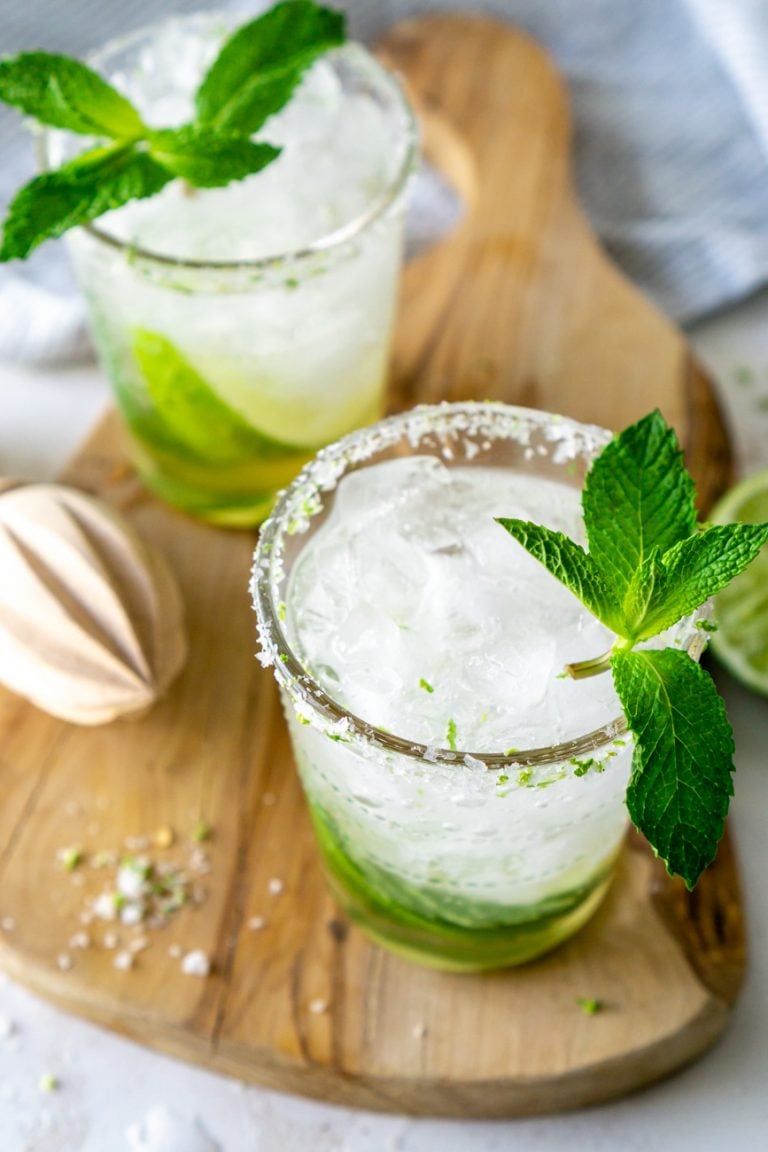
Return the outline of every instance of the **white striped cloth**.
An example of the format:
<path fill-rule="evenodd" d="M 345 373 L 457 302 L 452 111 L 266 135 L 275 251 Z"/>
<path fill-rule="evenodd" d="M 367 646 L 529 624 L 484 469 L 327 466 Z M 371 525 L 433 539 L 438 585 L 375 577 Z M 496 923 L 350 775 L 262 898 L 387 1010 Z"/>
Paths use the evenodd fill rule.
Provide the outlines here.
<path fill-rule="evenodd" d="M 574 160 L 579 194 L 603 243 L 627 274 L 671 316 L 685 322 L 745 296 L 768 279 L 768 0 L 541 0 L 346 0 L 353 36 L 369 40 L 395 20 L 430 8 L 485 11 L 523 26 L 550 50 L 568 79 L 575 120 Z M 67 274 L 60 245 L 46 244 L 29 262 L 0 268 L 0 358 L 58 362 L 84 353 L 87 347 L 82 308 Z M 102 41 L 165 13 L 211 7 L 205 0 L 71 0 L 0 0 L 0 49 L 3 53 L 38 47 L 81 55 Z M 0 210 L 34 169 L 31 146 L 19 127 L 19 117 L 0 107 Z M 418 228 L 433 229 L 428 193 L 421 198 Z M 258 0 L 239 0 L 236 6 L 251 12 L 265 6 Z"/>

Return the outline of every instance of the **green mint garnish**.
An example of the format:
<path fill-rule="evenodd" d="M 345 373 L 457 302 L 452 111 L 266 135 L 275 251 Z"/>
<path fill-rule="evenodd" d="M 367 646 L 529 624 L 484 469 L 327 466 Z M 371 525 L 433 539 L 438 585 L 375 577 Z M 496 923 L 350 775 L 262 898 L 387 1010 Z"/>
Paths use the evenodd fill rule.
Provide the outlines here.
<path fill-rule="evenodd" d="M 287 103 L 303 72 L 320 55 L 345 41 L 345 18 L 343 14 L 304 0 L 287 0 L 237 30 L 224 45 L 198 89 L 195 102 L 198 122 L 219 130 L 228 130 L 250 136 L 261 128 L 266 119 Z"/>
<path fill-rule="evenodd" d="M 189 124 L 176 129 L 153 130 L 146 136 L 153 156 L 173 177 L 182 178 L 195 187 L 202 188 L 222 187 L 231 182 L 243 179 L 269 165 L 280 153 L 280 149 L 269 144 L 256 142 L 243 135 L 214 129 L 196 124 Z"/>
<path fill-rule="evenodd" d="M 430 694 L 434 692 L 434 688 L 425 678 L 420 678 L 419 682 L 419 686 L 423 689 Z"/>
<path fill-rule="evenodd" d="M 627 804 L 634 823 L 648 838 L 669 869 L 692 886 L 715 855 L 732 794 L 733 738 L 723 703 L 709 674 L 683 651 L 668 648 L 660 650 L 615 651 L 612 660 L 613 680 L 635 738 L 633 766 L 627 792 Z"/>
<path fill-rule="evenodd" d="M 446 739 L 449 749 L 454 752 L 457 751 L 456 737 L 457 733 L 457 727 L 454 719 L 450 718 L 447 724 Z"/>
<path fill-rule="evenodd" d="M 228 38 L 197 89 L 195 120 L 179 127 L 150 129 L 132 104 L 88 66 L 66 56 L 33 51 L 0 61 L 0 99 L 46 125 L 94 138 L 94 145 L 58 168 L 34 178 L 19 191 L 9 206 L 0 246 L 0 262 L 25 258 L 40 244 L 136 199 L 151 197 L 177 177 L 198 188 L 220 187 L 258 172 L 277 158 L 280 148 L 250 139 L 268 118 L 287 103 L 305 70 L 323 53 L 345 42 L 345 16 L 308 0 L 287 0 L 238 29 Z"/>
<path fill-rule="evenodd" d="M 595 1015 L 601 1011 L 603 1006 L 599 999 L 578 996 L 575 1001 L 578 1007 L 587 1015 Z"/>
<path fill-rule="evenodd" d="M 724 707 L 709 676 L 686 652 L 676 648 L 634 650 L 637 644 L 660 634 L 721 590 L 755 558 L 768 538 L 768 524 L 697 525 L 692 477 L 687 473 L 675 434 L 657 410 L 615 436 L 593 463 L 583 487 L 582 506 L 589 551 L 557 531 L 519 520 L 503 519 L 497 521 L 553 574 L 618 638 L 609 652 L 569 666 L 568 671 L 577 678 L 612 669 L 615 687 L 635 740 L 627 804 L 632 821 L 673 874 L 678 874 L 690 889 L 715 856 L 732 792 L 733 738 Z"/>
<path fill-rule="evenodd" d="M 80 134 L 119 139 L 142 136 L 146 129 L 139 114 L 130 102 L 86 65 L 75 59 L 45 52 L 31 52 L 0 60 L 0 99 L 45 124 Z"/>
<path fill-rule="evenodd" d="M 174 177 L 146 152 L 137 151 L 133 145 L 116 145 L 89 149 L 55 171 L 47 172 L 35 178 L 22 188 L 11 203 L 3 228 L 0 262 L 26 257 L 44 240 L 60 236 L 70 228 L 87 223 L 110 210 L 122 206 L 130 200 L 145 198 L 158 192 Z"/>

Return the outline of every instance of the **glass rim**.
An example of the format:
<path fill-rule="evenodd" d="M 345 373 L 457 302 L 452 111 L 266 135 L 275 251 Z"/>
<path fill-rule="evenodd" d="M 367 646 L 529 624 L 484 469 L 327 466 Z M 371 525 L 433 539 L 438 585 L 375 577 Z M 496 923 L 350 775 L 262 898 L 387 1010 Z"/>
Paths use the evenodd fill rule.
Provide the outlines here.
<path fill-rule="evenodd" d="M 359 215 L 308 245 L 263 257 L 221 261 L 171 256 L 120 239 L 94 223 L 81 224 L 82 229 L 93 238 L 116 251 L 128 253 L 131 259 L 143 261 L 163 268 L 220 273 L 231 272 L 258 272 L 281 266 L 300 264 L 316 256 L 332 253 L 365 231 L 385 215 L 401 196 L 415 167 L 418 156 L 419 132 L 415 113 L 396 74 L 384 66 L 366 46 L 356 41 L 349 41 L 327 53 L 329 57 L 350 56 L 356 72 L 362 74 L 367 68 L 388 88 L 404 118 L 405 147 L 401 164 L 388 184 Z M 85 57 L 89 65 L 98 67 L 103 57 L 126 48 L 166 25 L 203 18 L 230 18 L 235 14 L 220 10 L 213 10 L 171 14 L 162 20 L 150 22 L 122 35 L 109 40 Z M 60 133 L 65 130 L 44 128 L 38 134 L 38 152 L 41 169 L 49 171 L 49 143 L 54 131 Z"/>
<path fill-rule="evenodd" d="M 514 754 L 478 752 L 468 749 L 454 751 L 406 739 L 372 725 L 333 699 L 304 667 L 292 649 L 280 619 L 280 607 L 274 596 L 276 568 L 281 564 L 280 547 L 276 547 L 282 535 L 289 534 L 292 500 L 300 493 L 314 469 L 318 472 L 317 491 L 330 490 L 353 464 L 364 463 L 366 443 L 383 432 L 384 448 L 406 438 L 412 443 L 419 421 L 435 412 L 446 430 L 460 418 L 482 413 L 515 419 L 540 427 L 556 423 L 558 427 L 592 441 L 597 450 L 611 438 L 609 430 L 552 413 L 493 401 L 463 401 L 419 406 L 353 432 L 320 451 L 280 495 L 269 518 L 263 523 L 254 556 L 251 587 L 264 663 L 271 663 L 279 685 L 287 690 L 295 702 L 302 701 L 336 733 L 350 734 L 385 753 L 393 753 L 415 760 L 457 766 L 466 765 L 467 758 L 492 770 L 554 765 L 591 753 L 630 732 L 623 714 L 573 739 L 550 745 L 517 750 Z M 699 658 L 707 640 L 694 626 L 683 647 L 695 659 Z M 323 481 L 323 474 L 332 475 L 334 462 L 344 464 L 333 476 L 333 484 Z M 376 448 L 368 456 L 377 455 Z"/>

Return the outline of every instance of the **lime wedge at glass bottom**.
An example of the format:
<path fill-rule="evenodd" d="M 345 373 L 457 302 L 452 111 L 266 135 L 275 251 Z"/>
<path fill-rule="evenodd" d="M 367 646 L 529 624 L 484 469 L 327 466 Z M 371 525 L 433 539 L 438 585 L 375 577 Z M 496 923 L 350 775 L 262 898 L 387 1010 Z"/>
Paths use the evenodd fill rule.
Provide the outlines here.
<path fill-rule="evenodd" d="M 136 329 L 133 333 L 133 354 L 146 386 L 153 407 L 145 422 L 145 438 L 150 441 L 152 425 L 156 427 L 157 437 L 171 443 L 175 440 L 178 445 L 200 459 L 213 463 L 228 463 L 247 459 L 254 454 L 262 458 L 279 457 L 301 450 L 263 435 L 223 401 L 209 384 L 169 340 L 157 333 L 144 329 Z"/>
<path fill-rule="evenodd" d="M 714 599 L 715 613 L 718 629 L 713 635 L 711 645 L 717 657 L 737 679 L 762 694 L 768 695 L 768 544 L 752 564 Z M 710 516 L 711 522 L 720 524 L 734 522 L 759 523 L 768 522 L 768 469 L 749 477 L 735 486 L 717 503 Z"/>

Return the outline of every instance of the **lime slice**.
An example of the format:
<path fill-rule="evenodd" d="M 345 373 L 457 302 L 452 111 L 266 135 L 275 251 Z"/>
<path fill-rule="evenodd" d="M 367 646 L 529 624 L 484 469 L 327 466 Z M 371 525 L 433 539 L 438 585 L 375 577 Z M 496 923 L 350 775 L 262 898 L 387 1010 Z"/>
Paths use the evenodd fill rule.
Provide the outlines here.
<path fill-rule="evenodd" d="M 144 380 L 152 405 L 143 433 L 146 440 L 150 440 L 153 433 L 157 440 L 166 443 L 175 441 L 194 456 L 212 463 L 227 463 L 247 459 L 255 454 L 261 458 L 283 457 L 298 450 L 262 434 L 225 403 L 175 346 L 160 334 L 143 329 L 136 329 L 133 334 L 133 353 Z"/>
<path fill-rule="evenodd" d="M 752 564 L 714 599 L 718 631 L 712 636 L 712 648 L 718 658 L 738 680 L 762 694 L 768 695 L 768 544 Z M 733 522 L 768 523 L 768 469 L 749 477 L 734 487 L 717 503 L 710 517 L 712 522 L 721 524 Z"/>

